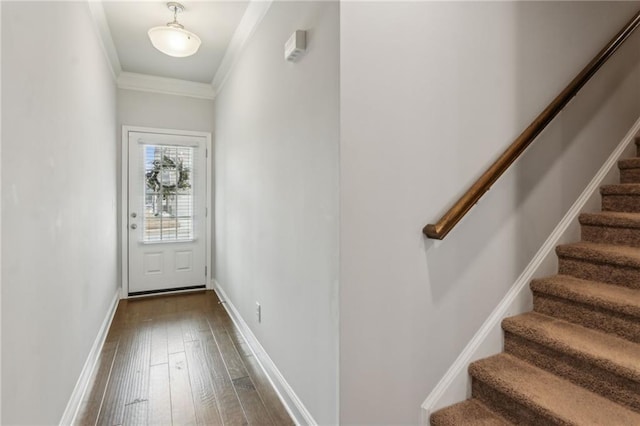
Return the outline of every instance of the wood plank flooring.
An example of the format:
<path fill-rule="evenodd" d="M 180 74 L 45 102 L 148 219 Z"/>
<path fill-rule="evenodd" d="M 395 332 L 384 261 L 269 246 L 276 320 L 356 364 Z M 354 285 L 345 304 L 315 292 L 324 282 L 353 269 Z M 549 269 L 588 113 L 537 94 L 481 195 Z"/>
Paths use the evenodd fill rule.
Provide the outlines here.
<path fill-rule="evenodd" d="M 212 290 L 193 293 L 124 300 L 120 301 L 91 383 L 77 417 L 76 425 L 290 425 L 294 424 L 244 340 Z"/>

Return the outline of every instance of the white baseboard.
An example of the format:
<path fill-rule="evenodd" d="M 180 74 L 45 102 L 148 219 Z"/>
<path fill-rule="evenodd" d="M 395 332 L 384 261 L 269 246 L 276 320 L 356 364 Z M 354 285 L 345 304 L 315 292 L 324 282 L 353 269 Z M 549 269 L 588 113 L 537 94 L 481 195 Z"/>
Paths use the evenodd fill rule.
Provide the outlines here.
<path fill-rule="evenodd" d="M 476 360 L 501 352 L 503 348 L 503 335 L 500 322 L 506 317 L 523 313 L 531 310 L 531 293 L 528 285 L 534 276 L 539 276 L 543 268 L 548 266 L 551 259 L 555 259 L 555 248 L 572 226 L 576 225 L 578 217 L 588 203 L 598 196 L 598 191 L 607 176 L 613 172 L 618 160 L 633 141 L 640 130 L 640 118 L 639 118 L 557 226 L 513 285 L 499 304 L 465 348 L 440 381 L 422 404 L 422 423 L 428 426 L 430 415 L 436 410 L 469 398 L 470 394 L 470 380 L 467 370 L 469 364 Z"/>
<path fill-rule="evenodd" d="M 73 424 L 86 392 L 101 352 L 120 299 L 120 289 L 118 288 L 113 298 L 109 308 L 83 367 L 81 373 L 73 391 L 60 421 L 59 425 L 69 425 Z"/>
<path fill-rule="evenodd" d="M 309 412 L 287 382 L 267 353 L 259 342 L 235 307 L 228 298 L 218 282 L 212 279 L 213 288 L 222 302 L 226 310 L 236 326 L 240 331 L 262 369 L 266 375 L 281 401 L 294 421 L 299 425 L 307 425 L 311 426 L 318 425 Z"/>

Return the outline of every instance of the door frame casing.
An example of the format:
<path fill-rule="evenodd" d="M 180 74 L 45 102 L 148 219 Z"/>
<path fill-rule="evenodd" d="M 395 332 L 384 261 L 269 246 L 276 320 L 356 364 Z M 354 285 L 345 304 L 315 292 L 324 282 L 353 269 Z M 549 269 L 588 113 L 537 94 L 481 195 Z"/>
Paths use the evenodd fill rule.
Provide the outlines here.
<path fill-rule="evenodd" d="M 121 225 L 121 240 L 120 244 L 121 256 L 121 299 L 129 299 L 128 260 L 129 251 L 128 242 L 128 201 L 129 167 L 129 132 L 151 133 L 167 135 L 204 137 L 206 150 L 206 178 L 205 205 L 207 214 L 205 219 L 205 260 L 207 272 L 205 284 L 207 289 L 212 289 L 212 278 L 213 272 L 211 267 L 212 249 L 212 181 L 212 138 L 210 132 L 194 131 L 145 127 L 128 125 L 122 125 L 121 152 L 121 209 L 120 213 Z M 168 294 L 173 292 L 167 292 L 159 294 Z"/>

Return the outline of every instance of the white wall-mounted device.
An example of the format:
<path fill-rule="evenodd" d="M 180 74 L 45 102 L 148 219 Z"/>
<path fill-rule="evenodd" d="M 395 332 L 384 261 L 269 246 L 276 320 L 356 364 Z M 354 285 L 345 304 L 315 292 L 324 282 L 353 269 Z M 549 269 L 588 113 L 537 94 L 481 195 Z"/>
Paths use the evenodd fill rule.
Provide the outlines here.
<path fill-rule="evenodd" d="M 289 61 L 296 61 L 306 50 L 306 31 L 300 30 L 296 30 L 290 37 L 285 44 L 284 55 L 285 59 Z"/>

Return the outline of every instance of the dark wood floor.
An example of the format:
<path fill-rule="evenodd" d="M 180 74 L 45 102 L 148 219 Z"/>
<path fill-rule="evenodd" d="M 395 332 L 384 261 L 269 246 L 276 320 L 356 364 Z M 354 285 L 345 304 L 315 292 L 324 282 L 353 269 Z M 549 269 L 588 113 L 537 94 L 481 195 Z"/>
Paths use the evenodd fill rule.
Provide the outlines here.
<path fill-rule="evenodd" d="M 212 290 L 194 293 L 120 301 L 89 390 L 77 417 L 77 425 L 188 425 L 293 425 L 292 421 L 248 347 Z"/>

